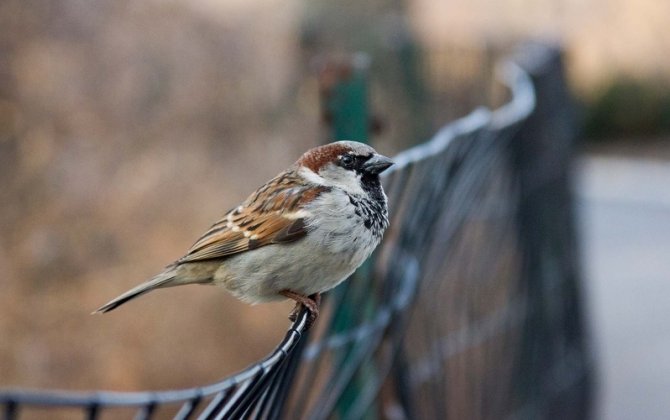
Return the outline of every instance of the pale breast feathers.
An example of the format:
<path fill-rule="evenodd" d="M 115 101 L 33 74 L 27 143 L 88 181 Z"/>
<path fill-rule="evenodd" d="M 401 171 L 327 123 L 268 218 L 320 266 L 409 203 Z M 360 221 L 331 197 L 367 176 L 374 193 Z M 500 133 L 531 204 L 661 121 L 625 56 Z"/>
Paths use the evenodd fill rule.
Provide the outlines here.
<path fill-rule="evenodd" d="M 239 206 L 229 211 L 221 220 L 216 223 L 194 244 L 186 255 L 178 261 L 179 264 L 190 262 L 222 258 L 267 245 L 295 241 L 305 236 L 307 229 L 304 218 L 308 215 L 302 209 L 305 204 L 312 201 L 329 188 L 305 184 L 295 173 L 289 172 L 280 175 L 268 182 Z"/>

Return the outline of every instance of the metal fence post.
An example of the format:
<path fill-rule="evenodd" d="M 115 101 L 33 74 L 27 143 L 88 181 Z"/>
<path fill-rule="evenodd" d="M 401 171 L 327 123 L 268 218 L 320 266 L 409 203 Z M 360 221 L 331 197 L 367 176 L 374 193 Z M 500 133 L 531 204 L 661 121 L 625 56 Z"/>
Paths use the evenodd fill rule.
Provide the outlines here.
<path fill-rule="evenodd" d="M 544 45 L 529 44 L 519 51 L 518 62 L 529 74 L 537 91 L 536 108 L 523 124 L 512 149 L 513 165 L 520 181 L 521 196 L 518 220 L 520 240 L 526 256 L 524 263 L 523 282 L 529 306 L 529 312 L 518 365 L 518 391 L 522 401 L 531 401 L 520 410 L 522 418 L 589 418 L 591 414 L 591 377 L 592 363 L 585 331 L 577 245 L 574 206 L 571 190 L 571 163 L 577 132 L 577 122 L 564 73 L 563 58 L 559 48 L 548 48 Z M 555 382 L 556 368 L 565 365 L 581 376 L 566 379 L 566 389 L 547 389 L 549 384 Z M 563 399 L 551 399 L 550 394 L 563 392 Z M 568 378 L 569 373 L 559 372 Z"/>
<path fill-rule="evenodd" d="M 368 76 L 370 65 L 370 58 L 367 54 L 359 52 L 348 57 L 331 59 L 321 63 L 318 73 L 321 96 L 322 120 L 327 132 L 327 141 L 352 140 L 369 144 L 371 127 L 371 115 L 369 103 Z M 371 265 L 369 260 L 356 271 L 350 280 L 353 284 L 346 289 L 340 286 L 331 292 L 329 298 L 338 302 L 338 310 L 329 328 L 333 333 L 344 332 L 363 319 L 364 312 L 373 310 L 373 303 L 369 298 L 365 300 L 361 294 L 370 281 Z M 346 388 L 338 402 L 336 408 L 341 417 L 345 417 L 366 382 L 366 372 L 359 372 Z M 343 367 L 347 364 L 353 349 L 348 345 L 340 353 L 335 363 Z M 358 305 L 359 300 L 364 306 Z M 343 293 L 347 293 L 346 300 Z"/>
<path fill-rule="evenodd" d="M 318 65 L 319 88 L 321 96 L 322 120 L 327 129 L 327 137 L 326 142 L 341 140 L 353 140 L 365 143 L 369 142 L 370 115 L 368 101 L 368 86 L 367 81 L 370 62 L 369 56 L 363 53 L 357 53 L 347 58 L 322 59 Z"/>

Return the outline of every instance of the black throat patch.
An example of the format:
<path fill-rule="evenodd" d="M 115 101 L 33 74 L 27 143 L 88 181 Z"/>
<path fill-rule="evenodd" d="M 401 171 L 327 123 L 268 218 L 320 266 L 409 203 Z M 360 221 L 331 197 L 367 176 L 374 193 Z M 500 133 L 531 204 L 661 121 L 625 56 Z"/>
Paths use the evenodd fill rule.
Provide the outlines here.
<path fill-rule="evenodd" d="M 362 188 L 367 194 L 363 196 L 356 196 L 348 195 L 350 202 L 354 207 L 356 216 L 361 220 L 364 226 L 376 236 L 380 237 L 388 226 L 388 214 L 386 200 L 382 190 L 381 183 L 378 176 L 367 175 L 363 175 L 361 179 L 361 184 Z"/>

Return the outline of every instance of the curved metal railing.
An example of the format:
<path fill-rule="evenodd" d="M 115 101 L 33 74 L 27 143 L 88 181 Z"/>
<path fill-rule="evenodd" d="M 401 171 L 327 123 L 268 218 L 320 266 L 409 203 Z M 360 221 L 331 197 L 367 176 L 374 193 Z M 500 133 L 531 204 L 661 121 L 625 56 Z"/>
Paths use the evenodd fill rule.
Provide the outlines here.
<path fill-rule="evenodd" d="M 526 343 L 536 343 L 535 335 L 524 338 L 527 325 L 535 320 L 535 307 L 529 303 L 528 286 L 522 282 L 525 251 L 522 246 L 512 257 L 500 259 L 500 249 L 488 249 L 494 245 L 481 243 L 486 249 L 481 266 L 510 265 L 509 288 L 500 295 L 510 294 L 502 307 L 476 316 L 471 313 L 481 311 L 474 306 L 454 312 L 440 310 L 440 304 L 458 294 L 458 290 L 441 291 L 445 287 L 460 287 L 447 272 L 443 261 L 460 261 L 464 244 L 478 243 L 479 239 L 458 239 L 485 207 L 486 217 L 505 220 L 490 231 L 497 244 L 504 244 L 503 237 L 518 220 L 518 210 L 523 208 L 523 182 L 517 182 L 508 161 L 516 159 L 512 143 L 537 109 L 536 76 L 559 53 L 550 49 L 523 63 L 509 62 L 502 67 L 502 79 L 511 91 L 511 101 L 493 112 L 483 108 L 440 129 L 430 141 L 399 153 L 384 180 L 392 211 L 392 226 L 377 254 L 375 266 L 366 266 L 350 280 L 326 296 L 321 315 L 313 331 L 306 331 L 307 312 L 303 310 L 274 351 L 261 361 L 232 376 L 207 386 L 173 391 L 141 392 L 71 392 L 28 390 L 0 390 L 0 401 L 6 419 L 18 418 L 25 407 L 76 407 L 90 420 L 104 412 L 119 407 L 136 408 L 136 419 L 155 418 L 157 411 L 179 419 L 274 418 L 278 417 L 320 419 L 336 414 L 340 418 L 360 419 L 371 410 L 428 418 L 437 413 L 463 418 L 473 413 L 455 403 L 449 408 L 444 401 L 454 397 L 447 388 L 457 380 L 455 359 L 467 355 L 497 338 L 518 344 L 519 352 L 509 353 L 510 363 L 521 366 Z M 512 417 L 539 410 L 524 397 L 500 403 L 487 414 L 483 410 L 472 418 L 492 418 L 492 413 L 506 412 Z M 582 364 L 575 374 L 575 384 L 584 378 L 589 366 Z M 504 372 L 512 378 L 522 370 L 511 367 Z M 489 184 L 498 187 L 493 194 L 481 189 Z M 497 177 L 511 179 L 498 186 Z M 460 317 L 466 320 L 462 325 L 451 320 Z M 516 250 L 517 237 L 508 245 Z M 510 196 L 508 204 L 499 189 Z M 501 388 L 508 389 L 504 384 L 492 384 Z"/>

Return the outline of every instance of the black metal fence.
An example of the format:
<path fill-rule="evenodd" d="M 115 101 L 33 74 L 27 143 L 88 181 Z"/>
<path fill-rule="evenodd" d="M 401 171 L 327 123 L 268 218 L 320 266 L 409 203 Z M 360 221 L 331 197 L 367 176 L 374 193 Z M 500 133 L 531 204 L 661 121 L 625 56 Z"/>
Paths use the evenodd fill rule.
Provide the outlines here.
<path fill-rule="evenodd" d="M 185 390 L 137 393 L 32 391 L 0 390 L 0 402 L 7 420 L 70 406 L 87 418 L 99 418 L 132 408 L 136 418 L 281 418 L 400 419 L 419 418 L 488 419 L 589 418 L 592 368 L 584 327 L 570 185 L 570 164 L 576 124 L 565 85 L 560 50 L 543 46 L 527 46 L 502 70 L 512 100 L 495 111 L 480 109 L 440 130 L 429 142 L 400 153 L 385 181 L 393 222 L 374 261 L 326 297 L 319 320 L 313 330 L 305 331 L 306 313 L 302 312 L 275 351 L 263 360 L 236 375 L 209 386 Z"/>

